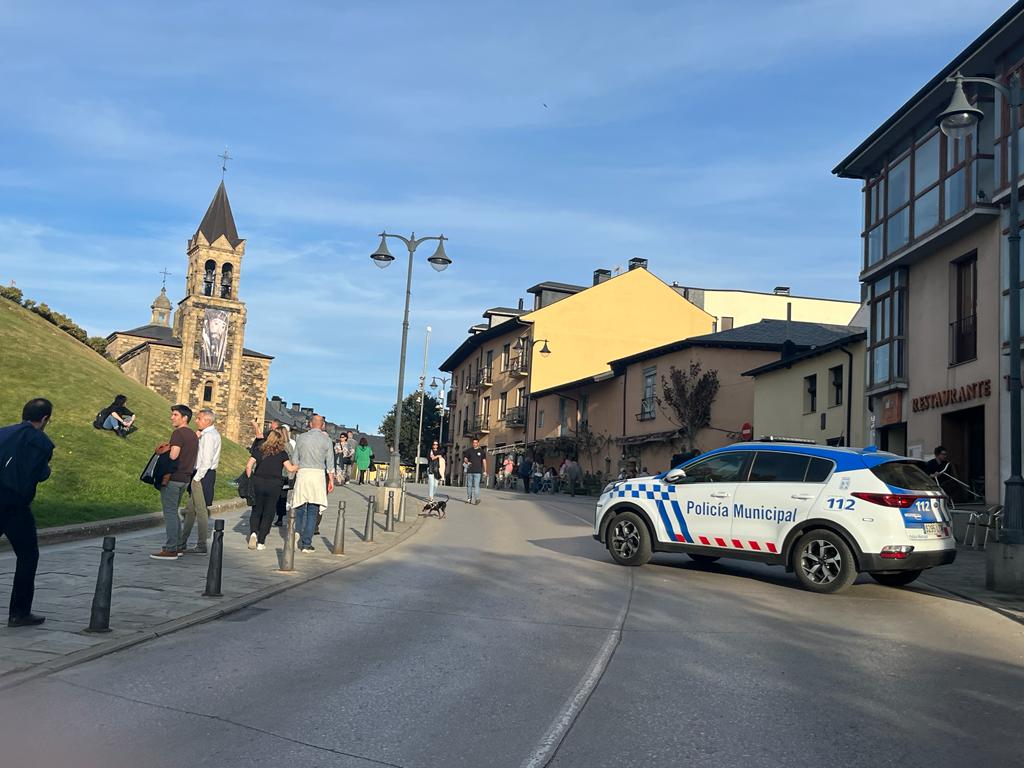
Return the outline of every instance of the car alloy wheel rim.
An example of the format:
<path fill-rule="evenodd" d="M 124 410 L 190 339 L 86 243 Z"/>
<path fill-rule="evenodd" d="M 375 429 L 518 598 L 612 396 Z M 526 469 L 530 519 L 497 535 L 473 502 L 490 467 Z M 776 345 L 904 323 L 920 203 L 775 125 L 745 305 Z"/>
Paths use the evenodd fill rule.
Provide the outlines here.
<path fill-rule="evenodd" d="M 840 553 L 834 544 L 825 540 L 813 540 L 804 547 L 801 557 L 801 566 L 804 574 L 810 582 L 817 584 L 828 584 L 834 581 L 839 575 L 842 568 L 842 561 Z"/>
<path fill-rule="evenodd" d="M 626 559 L 630 558 L 638 551 L 640 544 L 640 533 L 635 524 L 630 521 L 620 521 L 614 525 L 612 540 L 612 545 L 617 554 Z"/>

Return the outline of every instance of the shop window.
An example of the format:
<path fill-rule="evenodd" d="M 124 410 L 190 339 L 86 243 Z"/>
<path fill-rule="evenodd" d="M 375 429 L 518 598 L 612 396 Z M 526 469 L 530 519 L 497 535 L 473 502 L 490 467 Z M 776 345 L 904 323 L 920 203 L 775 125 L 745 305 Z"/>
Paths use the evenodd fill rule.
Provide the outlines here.
<path fill-rule="evenodd" d="M 813 413 L 817 411 L 817 374 L 804 377 L 804 413 Z"/>

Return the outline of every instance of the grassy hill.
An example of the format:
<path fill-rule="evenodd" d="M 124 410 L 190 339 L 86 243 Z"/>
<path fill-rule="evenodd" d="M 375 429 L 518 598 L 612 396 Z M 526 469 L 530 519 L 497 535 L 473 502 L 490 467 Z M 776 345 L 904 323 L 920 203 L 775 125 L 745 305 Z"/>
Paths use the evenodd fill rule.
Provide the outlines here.
<path fill-rule="evenodd" d="M 159 493 L 138 479 L 155 446 L 170 436 L 169 402 L 128 377 L 115 365 L 52 324 L 8 300 L 0 299 L 0 425 L 20 421 L 21 407 L 32 397 L 46 397 L 54 403 L 54 417 L 46 432 L 56 445 L 50 480 L 40 485 L 33 507 L 39 527 L 59 525 L 159 511 Z M 97 412 L 108 405 L 116 394 L 126 394 L 129 406 L 137 415 L 138 429 L 125 441 L 110 432 L 93 429 L 92 423 Z M 236 478 L 248 457 L 244 448 L 224 439 L 218 477 L 217 498 L 231 498 L 236 492 L 227 482 Z"/>

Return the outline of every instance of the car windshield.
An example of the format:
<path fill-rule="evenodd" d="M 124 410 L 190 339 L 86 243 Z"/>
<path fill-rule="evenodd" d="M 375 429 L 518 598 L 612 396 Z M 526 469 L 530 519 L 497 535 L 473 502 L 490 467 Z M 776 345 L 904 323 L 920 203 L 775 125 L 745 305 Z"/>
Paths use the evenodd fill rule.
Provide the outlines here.
<path fill-rule="evenodd" d="M 919 491 L 934 491 L 939 490 L 933 478 L 925 472 L 921 463 L 914 461 L 892 461 L 873 466 L 870 471 L 878 478 L 889 485 L 908 490 Z"/>

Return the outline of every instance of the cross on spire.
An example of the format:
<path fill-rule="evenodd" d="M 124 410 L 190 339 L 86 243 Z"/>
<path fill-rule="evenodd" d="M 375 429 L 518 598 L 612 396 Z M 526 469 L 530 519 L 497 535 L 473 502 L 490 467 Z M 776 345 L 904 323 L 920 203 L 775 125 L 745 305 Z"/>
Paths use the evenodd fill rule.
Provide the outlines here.
<path fill-rule="evenodd" d="M 229 148 L 225 147 L 224 152 L 218 156 L 222 161 L 222 181 L 226 173 L 227 167 L 227 162 L 233 159 L 228 153 L 228 149 Z"/>
<path fill-rule="evenodd" d="M 163 275 L 162 282 L 162 289 L 166 289 L 166 278 L 170 275 L 169 271 L 164 268 L 159 274 Z"/>

